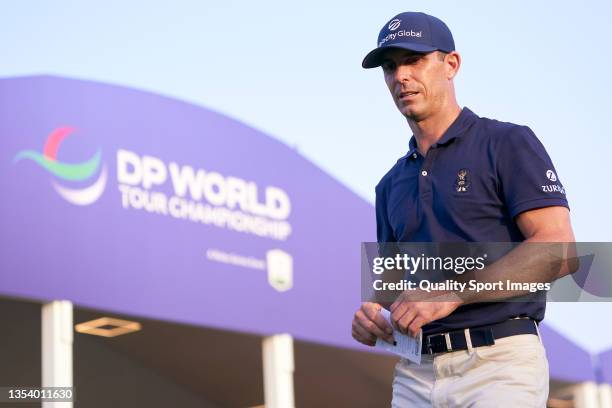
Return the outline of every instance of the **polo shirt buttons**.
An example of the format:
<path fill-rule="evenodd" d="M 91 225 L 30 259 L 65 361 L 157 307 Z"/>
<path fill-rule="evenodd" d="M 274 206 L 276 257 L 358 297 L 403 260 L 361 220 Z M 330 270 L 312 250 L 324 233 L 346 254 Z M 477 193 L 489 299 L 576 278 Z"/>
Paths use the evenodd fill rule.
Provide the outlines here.
<path fill-rule="evenodd" d="M 428 172 L 424 170 L 421 172 L 422 177 L 423 176 L 427 176 L 428 174 Z"/>
<path fill-rule="evenodd" d="M 417 153 L 413 153 L 412 157 L 415 159 L 417 158 Z"/>

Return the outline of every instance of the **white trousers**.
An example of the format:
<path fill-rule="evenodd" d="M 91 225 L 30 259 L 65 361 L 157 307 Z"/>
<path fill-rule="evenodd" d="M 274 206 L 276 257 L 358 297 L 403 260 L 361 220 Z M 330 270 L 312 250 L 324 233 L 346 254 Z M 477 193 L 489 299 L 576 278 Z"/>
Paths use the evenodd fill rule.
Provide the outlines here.
<path fill-rule="evenodd" d="M 529 334 L 511 336 L 496 340 L 494 345 L 474 348 L 470 351 L 460 351 L 431 355 L 423 354 L 420 366 L 402 358 L 396 366 L 393 387 L 392 408 L 430 407 L 440 408 L 461 407 L 479 408 L 506 407 L 510 408 L 546 407 L 549 389 L 549 369 L 545 351 L 538 336 Z"/>

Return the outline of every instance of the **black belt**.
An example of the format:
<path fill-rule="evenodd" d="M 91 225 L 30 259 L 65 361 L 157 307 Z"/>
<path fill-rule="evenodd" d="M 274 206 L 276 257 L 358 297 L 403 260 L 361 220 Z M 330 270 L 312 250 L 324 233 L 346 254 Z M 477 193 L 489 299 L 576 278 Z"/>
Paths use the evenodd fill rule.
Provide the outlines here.
<path fill-rule="evenodd" d="M 538 334 L 535 321 L 528 318 L 521 318 L 519 319 L 512 319 L 496 324 L 469 328 L 472 347 L 478 347 L 491 345 L 495 344 L 496 339 L 522 334 Z M 422 347 L 423 353 L 433 354 L 437 353 L 464 350 L 468 349 L 466 338 L 464 330 L 456 330 L 450 332 L 423 336 L 423 340 Z"/>

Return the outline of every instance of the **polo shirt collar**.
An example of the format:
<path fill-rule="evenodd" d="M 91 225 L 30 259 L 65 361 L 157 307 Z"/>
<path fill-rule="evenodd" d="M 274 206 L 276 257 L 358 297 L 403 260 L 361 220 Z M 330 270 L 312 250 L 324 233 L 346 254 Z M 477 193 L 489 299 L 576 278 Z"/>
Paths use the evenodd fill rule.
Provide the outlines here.
<path fill-rule="evenodd" d="M 432 147 L 436 147 L 440 145 L 444 145 L 463 135 L 465 130 L 479 117 L 468 108 L 464 106 L 459 115 L 442 136 Z M 408 157 L 418 151 L 417 148 L 416 139 L 413 134 L 409 142 L 409 152 L 403 157 Z"/>

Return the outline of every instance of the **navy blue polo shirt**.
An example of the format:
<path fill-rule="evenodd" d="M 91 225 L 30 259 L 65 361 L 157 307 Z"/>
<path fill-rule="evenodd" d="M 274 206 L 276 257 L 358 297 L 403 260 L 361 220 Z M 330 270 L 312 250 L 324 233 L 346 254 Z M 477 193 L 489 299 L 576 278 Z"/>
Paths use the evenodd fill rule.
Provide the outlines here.
<path fill-rule="evenodd" d="M 528 127 L 480 117 L 464 107 L 460 114 L 436 144 L 432 145 L 424 158 L 418 151 L 414 135 L 410 141 L 408 153 L 398 161 L 376 186 L 377 242 L 520 242 L 525 239 L 513 219 L 522 212 L 549 206 L 568 206 L 564 188 L 559 180 L 551 160 L 542 144 Z M 545 294 L 538 294 L 534 302 L 495 302 L 479 303 L 462 306 L 449 316 L 424 326 L 424 333 L 429 334 L 500 322 L 515 316 L 528 316 L 540 321 L 545 317 Z"/>

